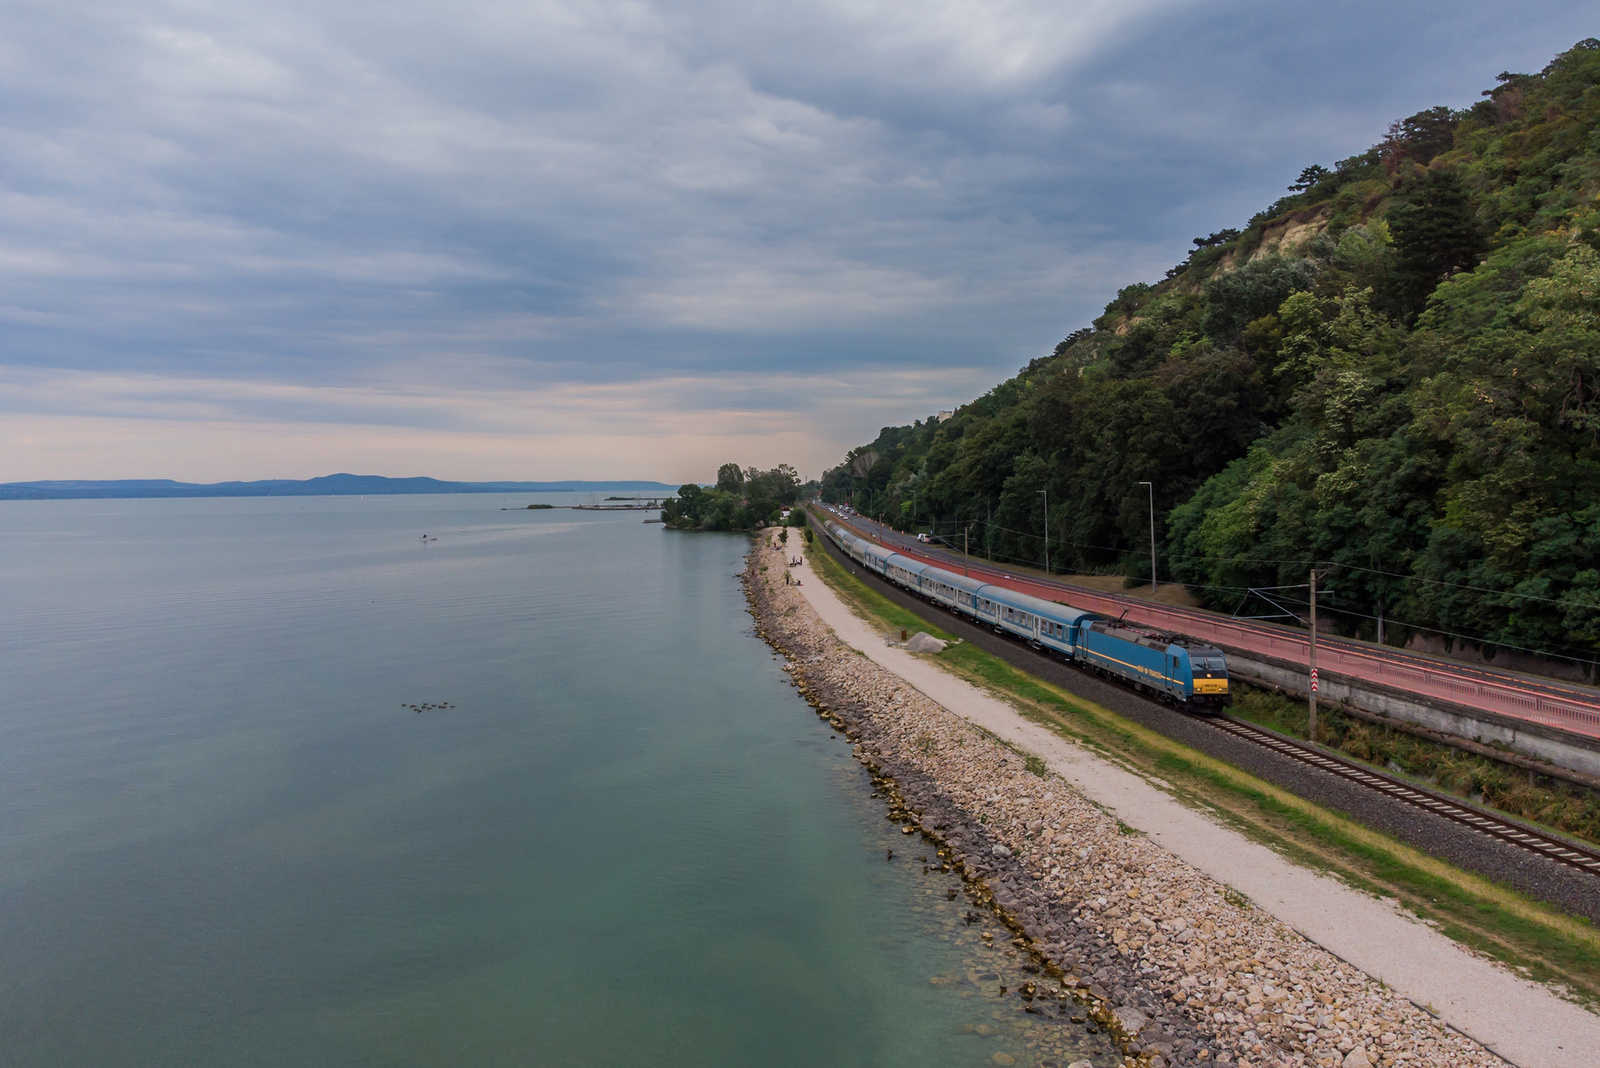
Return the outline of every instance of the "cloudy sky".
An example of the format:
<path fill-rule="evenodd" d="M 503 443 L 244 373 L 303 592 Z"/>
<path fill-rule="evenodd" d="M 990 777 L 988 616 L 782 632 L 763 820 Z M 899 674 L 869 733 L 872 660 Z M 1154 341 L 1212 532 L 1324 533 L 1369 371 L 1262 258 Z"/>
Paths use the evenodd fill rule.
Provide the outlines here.
<path fill-rule="evenodd" d="M 681 0 L 388 1 L 9 0 L 0 22 L 0 479 L 166 477 L 196 480 L 311 476 L 339 470 L 466 479 L 709 478 L 719 462 L 794 463 L 811 476 L 877 431 L 971 398 L 1091 319 L 1121 284 L 1159 278 L 1196 236 L 1245 221 L 1311 162 L 1329 163 L 1377 141 L 1390 120 L 1435 104 L 1469 105 L 1501 70 L 1534 70 L 1600 25 L 1589 2 L 1207 2 L 1203 0 Z"/>

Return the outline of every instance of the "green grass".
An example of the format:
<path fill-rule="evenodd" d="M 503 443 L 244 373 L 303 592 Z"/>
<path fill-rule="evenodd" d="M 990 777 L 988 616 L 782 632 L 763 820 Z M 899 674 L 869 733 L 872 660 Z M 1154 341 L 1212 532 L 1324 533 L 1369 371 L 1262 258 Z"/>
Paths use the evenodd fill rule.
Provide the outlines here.
<path fill-rule="evenodd" d="M 1298 863 L 1332 873 L 1362 890 L 1394 897 L 1452 939 L 1523 970 L 1533 978 L 1562 984 L 1581 1001 L 1600 1004 L 1600 937 L 1586 919 L 1570 916 L 1502 885 L 1464 871 L 1137 724 L 1022 671 L 968 643 L 951 646 L 936 657 L 947 669 L 1008 699 L 1025 716 L 1074 739 L 1119 764 L 1153 779 L 1183 802 L 1204 811 Z M 826 553 L 818 552 L 810 559 L 815 570 L 857 612 L 883 628 L 922 629 L 946 640 L 952 636 L 872 590 Z"/>

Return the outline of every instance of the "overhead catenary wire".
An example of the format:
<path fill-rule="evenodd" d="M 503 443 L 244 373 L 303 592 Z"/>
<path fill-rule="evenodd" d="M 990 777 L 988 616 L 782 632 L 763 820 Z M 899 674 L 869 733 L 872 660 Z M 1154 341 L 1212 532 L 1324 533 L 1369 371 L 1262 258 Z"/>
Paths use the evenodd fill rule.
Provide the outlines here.
<path fill-rule="evenodd" d="M 1454 640 L 1470 642 L 1516 652 L 1562 660 L 1592 668 L 1600 668 L 1600 662 L 1592 652 L 1568 646 L 1530 647 L 1499 639 L 1456 631 L 1386 615 L 1382 618 L 1385 623 Z M 1340 600 L 1341 595 L 1336 592 L 1324 591 L 1321 595 L 1323 608 L 1341 615 L 1362 620 L 1377 621 L 1379 616 L 1338 603 L 1328 604 L 1327 599 Z M 1184 582 L 1184 586 L 1194 590 L 1230 594 L 1247 594 L 1256 588 Z M 992 562 L 1015 564 L 1027 567 L 1035 566 L 1035 561 L 1002 553 L 996 554 L 991 551 L 988 558 Z M 1057 572 L 1088 577 L 1114 577 L 1110 574 L 1056 565 Z M 996 529 L 1036 538 L 1040 536 L 995 525 Z M 1285 597 L 1290 604 L 1309 608 L 1309 600 L 1303 601 Z M 1309 569 L 1313 562 L 1308 561 L 1279 561 L 1288 564 L 1303 563 Z M 1540 598 L 1551 603 L 1568 605 L 1572 603 Z M 1203 557 L 1174 557 L 1173 559 L 1208 559 Z M 1355 565 L 1336 566 L 1365 570 Z M 987 525 L 981 520 L 973 520 L 976 525 Z M 1600 609 L 1600 605 L 1580 605 Z M 1131 550 L 1112 550 L 1125 553 Z M 1406 576 L 1390 575 L 1402 579 Z"/>
<path fill-rule="evenodd" d="M 1342 561 L 1307 558 L 1291 558 L 1281 559 L 1237 556 L 1229 557 L 1165 553 L 1164 557 L 1170 561 L 1199 562 L 1227 565 L 1253 565 L 1306 568 L 1329 566 L 1383 576 L 1401 581 L 1459 589 L 1493 596 L 1540 602 L 1565 607 L 1585 608 L 1600 611 L 1600 601 L 1592 601 L 1544 597 L 1540 595 L 1453 582 L 1416 575 L 1406 575 Z M 1133 554 L 1138 551 L 1128 546 L 1119 547 L 1066 539 L 1053 539 L 1054 544 L 1121 554 Z M 1007 527 L 984 520 L 972 520 L 975 525 L 1042 541 L 1042 534 Z M 1185 583 L 1196 588 L 1221 589 L 1246 589 L 1246 587 L 1216 587 Z M 937 530 L 937 520 L 931 526 Z"/>

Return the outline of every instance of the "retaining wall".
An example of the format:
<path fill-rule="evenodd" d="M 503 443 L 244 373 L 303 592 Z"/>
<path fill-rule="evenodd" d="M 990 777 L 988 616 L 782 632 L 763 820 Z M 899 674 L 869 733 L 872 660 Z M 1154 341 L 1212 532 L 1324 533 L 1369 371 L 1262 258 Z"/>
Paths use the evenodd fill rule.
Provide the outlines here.
<path fill-rule="evenodd" d="M 1319 671 L 1319 698 L 1332 703 L 1343 703 L 1380 716 L 1420 726 L 1439 733 L 1506 748 L 1529 757 L 1600 778 L 1600 741 L 1535 724 L 1467 707 L 1421 703 L 1412 694 Z M 1226 647 L 1230 674 L 1306 697 L 1310 692 L 1305 666 L 1260 657 Z"/>

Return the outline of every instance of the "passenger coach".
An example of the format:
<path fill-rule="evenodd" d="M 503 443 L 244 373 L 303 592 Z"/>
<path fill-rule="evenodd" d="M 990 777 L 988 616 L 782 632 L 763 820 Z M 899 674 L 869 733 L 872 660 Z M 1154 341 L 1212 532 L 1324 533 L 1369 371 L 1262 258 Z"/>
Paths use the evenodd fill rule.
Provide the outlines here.
<path fill-rule="evenodd" d="M 1153 631 L 961 575 L 907 557 L 858 536 L 830 520 L 824 530 L 847 555 L 872 572 L 951 611 L 1109 677 L 1116 678 L 1165 701 L 1192 709 L 1219 709 L 1231 703 L 1225 656 L 1221 650 L 1180 636 Z"/>

